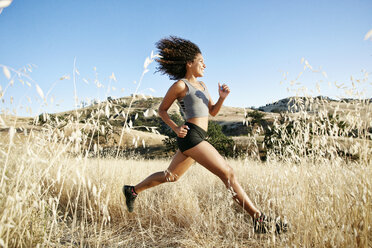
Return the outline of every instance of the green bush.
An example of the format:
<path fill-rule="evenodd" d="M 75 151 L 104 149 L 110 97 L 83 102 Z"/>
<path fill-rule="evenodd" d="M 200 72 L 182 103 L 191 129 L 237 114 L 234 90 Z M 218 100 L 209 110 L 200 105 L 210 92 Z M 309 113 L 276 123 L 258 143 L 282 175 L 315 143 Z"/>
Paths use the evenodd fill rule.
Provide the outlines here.
<path fill-rule="evenodd" d="M 212 145 L 213 145 L 220 154 L 227 157 L 233 157 L 234 155 L 234 148 L 235 144 L 232 138 L 226 136 L 222 131 L 222 127 L 217 123 L 213 121 L 209 121 L 208 124 L 207 138 L 205 139 Z"/>
<path fill-rule="evenodd" d="M 348 125 L 345 121 L 341 121 L 339 115 L 317 116 L 312 117 L 308 116 L 301 116 L 297 118 L 292 118 L 287 114 L 281 114 L 279 119 L 274 122 L 272 126 L 266 130 L 264 140 L 265 146 L 269 153 L 277 155 L 277 157 L 286 158 L 294 158 L 311 157 L 321 157 L 326 154 L 335 153 L 343 153 L 345 152 L 339 149 L 339 145 L 335 145 L 336 148 L 333 147 L 329 148 L 331 144 L 327 142 L 314 142 L 314 139 L 321 137 L 349 137 L 353 135 L 348 129 Z"/>
<path fill-rule="evenodd" d="M 247 116 L 252 118 L 251 122 L 253 126 L 255 124 L 260 124 L 261 122 L 262 120 L 263 122 L 263 116 L 264 118 L 265 114 L 259 111 L 255 110 L 253 112 L 249 112 L 247 115 Z"/>
<path fill-rule="evenodd" d="M 250 112 L 246 114 L 245 118 L 247 118 L 246 124 L 247 128 L 247 132 L 252 135 L 253 134 L 253 130 L 266 130 L 269 124 L 268 123 L 264 118 L 265 114 L 263 112 L 256 110 L 252 111 L 254 112 Z M 249 117 L 252 119 L 248 120 L 248 118 Z"/>

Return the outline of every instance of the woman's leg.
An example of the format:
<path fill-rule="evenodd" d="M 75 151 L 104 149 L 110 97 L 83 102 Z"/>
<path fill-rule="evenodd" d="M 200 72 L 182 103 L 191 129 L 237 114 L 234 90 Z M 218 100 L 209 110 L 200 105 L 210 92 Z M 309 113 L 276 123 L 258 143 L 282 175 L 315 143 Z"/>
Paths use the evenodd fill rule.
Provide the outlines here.
<path fill-rule="evenodd" d="M 247 195 L 241 186 L 236 179 L 235 175 L 232 168 L 228 165 L 224 159 L 212 145 L 205 141 L 203 141 L 196 146 L 185 151 L 184 154 L 192 158 L 197 162 L 216 175 L 223 181 L 227 188 L 233 190 L 233 197 L 252 217 L 256 217 L 260 216 L 260 211 L 256 208 Z"/>
<path fill-rule="evenodd" d="M 178 180 L 188 169 L 193 163 L 195 160 L 185 155 L 179 150 L 178 150 L 172 160 L 167 170 L 154 173 L 135 186 L 134 190 L 137 193 L 143 192 L 142 191 L 166 182 L 174 182 Z"/>

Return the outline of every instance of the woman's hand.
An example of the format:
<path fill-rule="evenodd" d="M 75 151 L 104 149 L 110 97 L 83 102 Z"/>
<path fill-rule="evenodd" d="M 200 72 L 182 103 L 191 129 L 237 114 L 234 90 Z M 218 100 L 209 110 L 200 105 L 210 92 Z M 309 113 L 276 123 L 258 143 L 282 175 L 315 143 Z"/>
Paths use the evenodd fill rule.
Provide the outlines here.
<path fill-rule="evenodd" d="M 223 99 L 225 99 L 228 95 L 230 92 L 230 91 L 229 87 L 225 84 L 222 85 L 222 87 L 220 83 L 218 83 L 218 88 L 219 96 Z"/>
<path fill-rule="evenodd" d="M 178 137 L 183 138 L 186 136 L 189 129 L 190 128 L 186 125 L 182 125 L 182 126 L 177 127 L 176 130 L 173 131 L 177 134 Z"/>

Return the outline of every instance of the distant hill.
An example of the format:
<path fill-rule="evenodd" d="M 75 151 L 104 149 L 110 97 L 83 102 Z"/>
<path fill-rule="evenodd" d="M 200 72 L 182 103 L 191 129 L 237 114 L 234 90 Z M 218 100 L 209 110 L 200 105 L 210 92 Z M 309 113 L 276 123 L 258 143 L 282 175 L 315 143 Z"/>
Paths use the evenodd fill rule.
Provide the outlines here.
<path fill-rule="evenodd" d="M 260 111 L 265 112 L 277 113 L 286 112 L 295 113 L 301 111 L 316 112 L 316 107 L 320 104 L 325 105 L 329 105 L 330 110 L 337 105 L 342 110 L 349 110 L 349 107 L 358 100 L 349 98 L 344 98 L 340 100 L 336 100 L 325 96 L 318 96 L 316 97 L 290 97 L 282 99 L 272 103 L 267 104 L 256 109 Z M 372 98 L 364 100 L 367 102 L 372 102 Z"/>
<path fill-rule="evenodd" d="M 293 101 L 293 97 L 287 97 L 289 98 L 285 98 L 272 103 L 269 103 L 264 106 L 259 107 L 258 110 L 264 112 L 271 112 L 275 113 L 286 112 L 297 112 L 295 109 L 296 103 L 297 102 Z M 332 101 L 336 101 L 332 99 L 327 97 L 319 96 L 314 99 L 325 100 L 330 102 Z M 303 97 L 299 97 L 296 99 L 304 101 L 308 98 Z"/>
<path fill-rule="evenodd" d="M 104 101 L 87 106 L 74 110 L 56 113 L 42 114 L 37 118 L 17 118 L 14 122 L 15 116 L 8 116 L 0 115 L 0 128 L 5 128 L 12 125 L 29 127 L 35 119 L 39 125 L 58 119 L 58 126 L 62 128 L 68 124 L 70 117 L 81 119 L 81 123 L 90 118 L 99 118 L 110 123 L 110 124 L 119 128 L 124 121 L 130 105 L 130 116 L 127 116 L 128 120 L 132 120 L 133 127 L 137 124 L 154 124 L 158 125 L 163 121 L 153 122 L 154 119 L 159 118 L 157 112 L 160 104 L 163 98 L 138 95 L 134 99 L 130 96 L 113 99 L 109 97 Z M 319 105 L 320 102 L 331 110 L 337 107 L 337 112 L 360 111 L 368 111 L 368 109 L 357 108 L 354 99 L 349 99 L 335 100 L 328 97 L 320 96 L 310 98 L 300 97 L 294 98 L 285 98 L 255 109 L 236 107 L 222 106 L 218 115 L 214 117 L 210 116 L 210 120 L 215 121 L 222 125 L 227 135 L 236 136 L 248 134 L 244 131 L 245 125 L 246 117 L 250 112 L 257 111 L 265 113 L 263 119 L 269 122 L 278 117 L 280 113 L 289 111 L 294 113 L 299 111 L 299 105 Z M 175 101 L 167 112 L 172 116 L 182 120 L 182 118 L 178 104 Z M 144 128 L 139 128 L 140 131 L 148 131 Z M 307 111 L 314 112 L 314 108 Z M 372 98 L 366 101 L 372 102 Z"/>
<path fill-rule="evenodd" d="M 18 134 L 29 133 L 32 129 L 35 133 L 50 130 L 58 133 L 62 132 L 65 138 L 69 138 L 78 130 L 85 134 L 89 142 L 99 143 L 102 149 L 117 148 L 120 142 L 121 149 L 142 149 L 141 153 L 147 156 L 163 156 L 164 145 L 163 141 L 172 131 L 161 119 L 158 115 L 158 108 L 163 98 L 138 95 L 134 97 L 125 97 L 113 99 L 110 96 L 107 100 L 77 109 L 58 113 L 45 113 L 33 118 L 22 118 L 6 115 L 0 115 L 0 132 L 7 133 L 11 126 L 15 127 Z M 281 113 L 291 111 L 290 115 L 294 115 L 301 109 L 306 111 L 310 114 L 316 114 L 317 108 L 327 109 L 328 113 L 336 112 L 341 116 L 353 112 L 366 116 L 371 110 L 371 104 L 355 104 L 355 99 L 343 99 L 339 101 L 321 96 L 311 98 L 286 98 L 256 109 L 222 106 L 218 115 L 214 117 L 210 116 L 210 120 L 220 124 L 225 135 L 232 136 L 237 146 L 244 147 L 252 143 L 252 137 L 255 137 L 257 144 L 262 143 L 265 132 L 273 126 L 274 120 L 280 118 Z M 182 122 L 182 118 L 178 104 L 175 102 L 168 111 L 171 118 L 176 122 Z M 122 129 L 126 120 L 132 128 L 130 129 Z M 372 103 L 371 98 L 365 103 Z"/>

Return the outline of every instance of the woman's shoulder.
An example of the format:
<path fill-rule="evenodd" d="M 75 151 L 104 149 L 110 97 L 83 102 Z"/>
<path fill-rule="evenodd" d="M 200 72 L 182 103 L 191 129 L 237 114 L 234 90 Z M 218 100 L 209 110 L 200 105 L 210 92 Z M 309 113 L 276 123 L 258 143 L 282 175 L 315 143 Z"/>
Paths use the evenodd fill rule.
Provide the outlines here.
<path fill-rule="evenodd" d="M 185 82 L 180 79 L 174 83 L 173 84 L 170 88 L 169 91 L 176 95 L 177 97 L 178 98 L 184 96 L 188 89 L 185 83 Z"/>
<path fill-rule="evenodd" d="M 173 87 L 180 90 L 184 90 L 186 87 L 186 83 L 181 79 L 177 81 L 171 86 Z"/>

